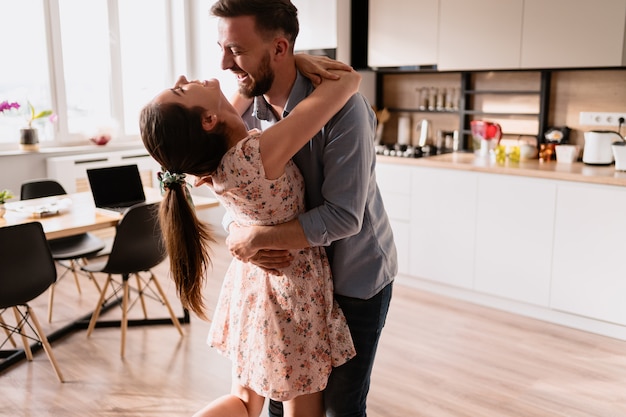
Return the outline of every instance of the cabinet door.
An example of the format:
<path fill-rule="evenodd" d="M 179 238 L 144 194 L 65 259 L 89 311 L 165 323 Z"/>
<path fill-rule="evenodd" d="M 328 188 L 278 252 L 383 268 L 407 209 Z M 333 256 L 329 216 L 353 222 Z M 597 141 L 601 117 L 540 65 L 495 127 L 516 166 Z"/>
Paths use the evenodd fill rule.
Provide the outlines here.
<path fill-rule="evenodd" d="M 474 247 L 477 179 L 475 173 L 462 171 L 416 167 L 413 171 L 412 180 L 411 207 L 412 211 L 411 236 L 410 272 L 413 276 L 468 289 L 472 288 L 474 261 Z"/>
<path fill-rule="evenodd" d="M 398 272 L 401 274 L 409 274 L 409 269 L 410 241 L 411 203 L 410 193 L 411 189 L 410 185 L 411 167 L 399 165 L 378 163 L 376 169 L 377 181 L 385 207 L 392 229 L 398 256 Z"/>
<path fill-rule="evenodd" d="M 475 290 L 506 298 L 547 307 L 549 305 L 553 231 L 556 193 L 556 186 L 554 182 L 520 177 L 482 174 L 478 182 L 478 201 L 476 231 L 476 249 Z"/>
<path fill-rule="evenodd" d="M 551 303 L 551 308 L 626 326 L 626 190 L 622 187 L 571 185 L 561 185 L 558 189 L 557 206 L 555 224 L 554 255 Z"/>
<path fill-rule="evenodd" d="M 369 0 L 368 43 L 368 66 L 373 67 L 388 67 L 426 65 L 435 65 L 437 60 L 437 36 L 439 0 Z"/>
<path fill-rule="evenodd" d="M 496 69 L 519 68 L 520 62 L 520 47 L 522 28 L 523 0 L 440 0 L 439 44 L 438 55 L 438 70 L 449 70 Z"/>
<path fill-rule="evenodd" d="M 296 50 L 329 49 L 333 49 L 338 47 L 338 43 L 337 0 L 292 0 L 292 3 L 297 7 L 300 30 L 295 46 Z"/>
<path fill-rule="evenodd" d="M 622 66 L 626 64 L 624 56 L 626 0 L 606 0 L 601 2 L 589 1 L 553 0 L 525 0 L 521 57 L 521 67 L 526 68 Z"/>

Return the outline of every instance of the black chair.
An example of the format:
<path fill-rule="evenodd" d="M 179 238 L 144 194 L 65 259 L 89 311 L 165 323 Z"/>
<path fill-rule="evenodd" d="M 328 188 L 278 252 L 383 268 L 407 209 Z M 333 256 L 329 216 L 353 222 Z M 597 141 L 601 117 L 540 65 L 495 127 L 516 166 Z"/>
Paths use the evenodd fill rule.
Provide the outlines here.
<path fill-rule="evenodd" d="M 77 235 L 49 240 L 49 243 L 53 258 L 57 263 L 65 268 L 64 272 L 57 280 L 61 280 L 67 272 L 72 272 L 79 294 L 82 293 L 77 272 L 79 270 L 78 261 L 85 263 L 88 257 L 95 256 L 102 253 L 106 245 L 104 241 L 91 233 L 84 233 Z M 67 194 L 65 190 L 61 184 L 54 180 L 46 179 L 39 179 L 26 182 L 21 185 L 20 200 L 26 200 Z M 52 285 L 49 292 L 48 321 L 52 322 L 52 313 L 54 297 L 54 285 Z M 100 290 L 98 283 L 94 280 L 97 289 Z"/>
<path fill-rule="evenodd" d="M 8 340 L 12 341 L 11 334 L 20 334 L 24 347 L 24 352 L 28 360 L 32 361 L 33 357 L 29 339 L 41 343 L 59 380 L 63 383 L 63 378 L 49 343 L 34 312 L 28 303 L 44 292 L 55 283 L 57 276 L 56 268 L 41 223 L 36 222 L 22 224 L 0 228 L 0 315 L 9 309 L 13 310 L 15 317 L 15 325 L 9 325 L 4 320 L 0 320 L 0 326 L 4 328 L 7 333 Z"/>
<path fill-rule="evenodd" d="M 120 288 L 122 289 L 121 354 L 124 358 L 126 334 L 128 323 L 128 312 L 139 299 L 144 318 L 148 318 L 145 298 L 148 297 L 167 307 L 172 322 L 182 337 L 183 330 L 160 284 L 151 269 L 165 260 L 167 255 L 163 246 L 162 237 L 157 215 L 158 203 L 140 203 L 129 207 L 116 227 L 116 231 L 110 253 L 105 261 L 97 261 L 81 266 L 82 270 L 92 275 L 96 273 L 107 273 L 107 279 L 102 289 L 100 298 L 88 326 L 87 334 L 89 338 L 97 323 L 101 310 L 105 305 L 109 305 L 112 299 L 119 301 Z M 130 283 L 130 276 L 136 276 L 136 286 L 131 289 L 138 295 L 131 302 L 130 297 L 131 288 Z M 121 281 L 112 278 L 116 275 L 121 275 Z M 111 285 L 111 293 L 107 296 L 108 285 Z"/>

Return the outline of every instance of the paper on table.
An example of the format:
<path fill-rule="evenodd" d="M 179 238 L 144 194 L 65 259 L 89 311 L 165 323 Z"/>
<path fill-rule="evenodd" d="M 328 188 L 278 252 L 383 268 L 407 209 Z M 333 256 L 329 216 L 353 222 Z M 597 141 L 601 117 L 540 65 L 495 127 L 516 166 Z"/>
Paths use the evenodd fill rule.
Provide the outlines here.
<path fill-rule="evenodd" d="M 19 201 L 5 204 L 5 208 L 8 210 L 28 214 L 35 218 L 47 217 L 59 214 L 70 207 L 72 203 L 71 199 L 66 197 L 48 197 L 39 199 Z"/>

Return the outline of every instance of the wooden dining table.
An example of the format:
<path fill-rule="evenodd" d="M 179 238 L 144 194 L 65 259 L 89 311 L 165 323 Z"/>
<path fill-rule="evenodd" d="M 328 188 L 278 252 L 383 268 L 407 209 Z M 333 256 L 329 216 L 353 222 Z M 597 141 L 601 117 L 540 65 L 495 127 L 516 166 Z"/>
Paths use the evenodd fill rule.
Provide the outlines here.
<path fill-rule="evenodd" d="M 111 211 L 96 208 L 90 191 L 65 195 L 13 202 L 8 202 L 6 206 L 7 210 L 3 218 L 0 218 L 0 227 L 4 227 L 29 222 L 37 221 L 41 223 L 48 239 L 54 239 L 114 227 L 122 217 L 122 215 Z M 218 206 L 219 202 L 214 198 L 193 195 L 192 199 L 196 210 L 206 209 Z M 158 189 L 145 186 L 144 191 L 147 202 L 159 202 L 162 198 Z M 47 212 L 39 208 L 53 207 L 55 211 Z"/>

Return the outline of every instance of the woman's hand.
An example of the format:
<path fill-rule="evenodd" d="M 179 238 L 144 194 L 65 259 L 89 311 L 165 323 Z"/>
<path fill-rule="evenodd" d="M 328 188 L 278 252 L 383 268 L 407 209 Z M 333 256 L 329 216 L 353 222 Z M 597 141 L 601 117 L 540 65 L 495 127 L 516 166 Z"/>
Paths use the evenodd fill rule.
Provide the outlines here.
<path fill-rule="evenodd" d="M 314 86 L 318 86 L 322 81 L 322 79 L 330 79 L 335 80 L 341 77 L 335 73 L 330 72 L 329 70 L 337 70 L 352 71 L 352 67 L 339 61 L 323 56 L 319 56 L 301 53 L 295 55 L 295 59 L 296 65 L 299 71 L 312 82 Z"/>

